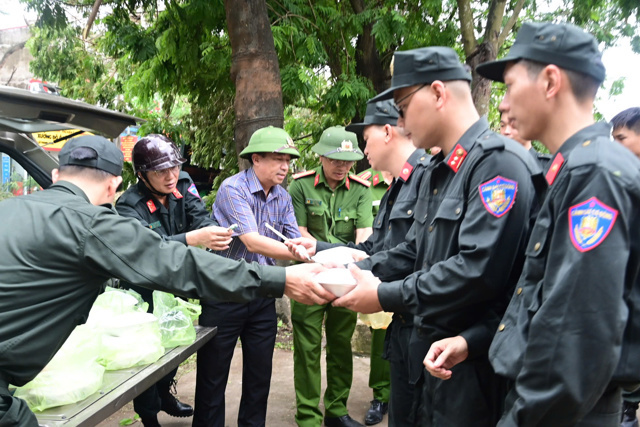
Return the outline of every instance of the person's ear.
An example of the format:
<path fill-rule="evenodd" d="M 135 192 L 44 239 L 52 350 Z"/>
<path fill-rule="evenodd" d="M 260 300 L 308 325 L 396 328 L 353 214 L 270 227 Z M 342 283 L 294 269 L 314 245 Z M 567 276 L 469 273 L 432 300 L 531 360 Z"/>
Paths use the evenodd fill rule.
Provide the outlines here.
<path fill-rule="evenodd" d="M 56 184 L 55 183 L 59 180 L 59 169 L 56 168 L 51 171 L 52 183 Z"/>
<path fill-rule="evenodd" d="M 436 101 L 435 106 L 436 104 L 436 109 L 441 109 L 445 104 L 448 99 L 448 94 L 445 85 L 442 81 L 437 80 L 430 84 L 431 92 L 434 96 Z"/>
<path fill-rule="evenodd" d="M 392 138 L 392 132 L 393 132 L 392 128 L 389 124 L 385 124 L 384 126 L 385 138 L 385 143 L 389 143 Z"/>
<path fill-rule="evenodd" d="M 115 176 L 108 179 L 107 192 L 107 193 L 109 197 L 113 197 L 116 193 L 123 180 L 121 176 Z"/>
<path fill-rule="evenodd" d="M 545 91 L 545 97 L 548 99 L 555 97 L 564 86 L 570 84 L 567 76 L 558 66 L 551 64 L 545 67 L 541 72 L 539 76 Z"/>

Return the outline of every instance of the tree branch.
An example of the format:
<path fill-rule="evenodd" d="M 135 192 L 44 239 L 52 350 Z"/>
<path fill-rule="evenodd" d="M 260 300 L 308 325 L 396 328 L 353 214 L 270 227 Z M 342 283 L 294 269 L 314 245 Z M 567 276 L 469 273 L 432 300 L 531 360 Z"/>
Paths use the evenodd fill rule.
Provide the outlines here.
<path fill-rule="evenodd" d="M 26 41 L 23 41 L 23 42 L 13 45 L 5 52 L 0 60 L 0 69 L 4 67 L 5 64 L 9 57 L 10 56 L 14 53 L 24 48 L 26 44 Z"/>
<path fill-rule="evenodd" d="M 490 2 L 487 19 L 487 24 L 485 31 L 484 42 L 489 43 L 497 50 L 497 41 L 499 36 L 507 0 L 493 0 Z"/>
<path fill-rule="evenodd" d="M 88 18 L 87 23 L 83 32 L 83 39 L 87 38 L 90 30 L 96 18 L 99 8 L 102 3 L 102 0 L 95 0 L 89 17 Z"/>
<path fill-rule="evenodd" d="M 498 48 L 503 45 L 506 39 L 513 28 L 513 27 L 517 21 L 519 14 L 524 6 L 525 0 L 517 0 L 517 1 L 512 13 L 498 38 L 497 43 Z"/>
<path fill-rule="evenodd" d="M 460 22 L 460 26 L 464 50 L 466 56 L 470 56 L 476 49 L 477 43 L 474 32 L 474 22 L 470 2 L 470 0 L 457 0 L 458 9 Z"/>

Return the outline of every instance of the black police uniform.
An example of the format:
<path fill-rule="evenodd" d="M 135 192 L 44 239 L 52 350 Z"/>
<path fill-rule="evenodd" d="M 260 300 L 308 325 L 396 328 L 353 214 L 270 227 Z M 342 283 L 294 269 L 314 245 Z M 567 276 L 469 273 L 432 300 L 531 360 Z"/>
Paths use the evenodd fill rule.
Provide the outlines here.
<path fill-rule="evenodd" d="M 640 161 L 622 146 L 611 142 L 609 125 L 597 123 L 576 133 L 564 143 L 556 154 L 547 174 L 550 186 L 527 245 L 524 269 L 510 304 L 494 338 L 489 355 L 496 372 L 515 382 L 506 401 L 505 413 L 499 426 L 566 425 L 593 426 L 617 426 L 620 421 L 620 387 L 640 383 L 640 331 L 638 269 L 640 262 Z"/>
<path fill-rule="evenodd" d="M 116 209 L 120 215 L 137 219 L 143 226 L 152 230 L 167 240 L 171 240 L 186 244 L 186 232 L 209 226 L 218 225 L 216 221 L 210 217 L 203 202 L 199 196 L 196 188 L 188 173 L 180 171 L 175 191 L 167 197 L 169 208 L 163 206 L 141 180 L 126 190 L 116 202 Z M 172 399 L 170 389 L 177 371 L 177 367 L 144 392 L 134 399 L 134 409 L 143 419 L 153 417 L 161 410 L 163 403 L 167 406 Z M 145 302 L 149 303 L 149 312 L 153 312 L 153 291 L 149 289 L 127 283 L 121 283 L 122 287 L 133 289 L 140 293 Z M 176 408 L 176 413 L 181 413 Z"/>
<path fill-rule="evenodd" d="M 419 193 L 423 174 L 431 158 L 423 149 L 417 149 L 411 155 L 403 167 L 401 175 L 394 180 L 380 202 L 380 209 L 374 221 L 372 234 L 366 241 L 356 244 L 349 242 L 347 246 L 363 251 L 370 255 L 385 250 L 391 249 L 405 241 L 405 237 L 414 221 L 414 212 Z M 389 360 L 392 386 L 389 401 L 389 422 L 397 426 L 413 426 L 412 407 L 414 396 L 414 386 L 410 383 L 408 362 L 409 340 L 413 326 L 413 314 L 400 311 L 393 314 L 393 319 L 386 332 L 384 358 Z M 342 245 L 318 241 L 316 248 L 317 252 Z M 419 365 L 414 369 L 420 369 L 422 362 L 418 361 Z"/>
<path fill-rule="evenodd" d="M 433 157 L 424 175 L 414 213 L 415 221 L 407 236 L 407 241 L 392 250 L 378 253 L 358 263 L 361 268 L 370 270 L 385 282 L 378 289 L 378 298 L 385 311 L 409 311 L 417 316 L 410 349 L 413 360 L 422 362 L 431 344 L 440 339 L 457 335 L 471 328 L 490 313 L 504 307 L 521 269 L 531 216 L 536 214 L 538 194 L 544 190 L 545 183 L 539 166 L 522 146 L 489 130 L 487 120 L 482 118 L 469 128 L 446 158 L 441 153 Z M 492 371 L 486 353 L 470 354 L 469 358 L 455 367 L 453 377 L 445 382 L 425 373 L 422 401 L 423 411 L 419 425 L 450 426 L 494 426 L 498 419 L 504 392 L 503 382 Z M 412 373 L 412 380 L 416 380 L 425 370 Z"/>
<path fill-rule="evenodd" d="M 258 297 L 281 297 L 284 291 L 285 268 L 256 265 L 224 258 L 199 249 L 164 240 L 135 221 L 118 215 L 111 205 L 93 206 L 84 192 L 72 183 L 60 181 L 46 190 L 0 202 L 0 245 L 2 252 L 0 259 L 0 425 L 38 426 L 37 422 L 24 401 L 11 397 L 6 385 L 22 386 L 34 378 L 50 360 L 76 326 L 85 322 L 92 304 L 111 277 L 191 298 L 203 297 L 225 301 L 246 302 Z"/>

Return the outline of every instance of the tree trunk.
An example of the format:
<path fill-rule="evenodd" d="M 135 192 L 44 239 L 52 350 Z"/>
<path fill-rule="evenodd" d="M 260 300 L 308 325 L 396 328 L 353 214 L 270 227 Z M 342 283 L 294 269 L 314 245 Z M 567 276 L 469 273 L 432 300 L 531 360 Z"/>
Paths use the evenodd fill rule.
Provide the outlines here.
<path fill-rule="evenodd" d="M 282 127 L 284 121 L 280 71 L 269 20 L 265 0 L 225 0 L 225 8 L 232 55 L 231 77 L 236 87 L 234 106 L 236 116 L 235 133 L 235 145 L 238 154 L 246 147 L 252 134 L 257 130 L 270 125 Z M 249 162 L 239 159 L 240 169 L 248 168 Z"/>

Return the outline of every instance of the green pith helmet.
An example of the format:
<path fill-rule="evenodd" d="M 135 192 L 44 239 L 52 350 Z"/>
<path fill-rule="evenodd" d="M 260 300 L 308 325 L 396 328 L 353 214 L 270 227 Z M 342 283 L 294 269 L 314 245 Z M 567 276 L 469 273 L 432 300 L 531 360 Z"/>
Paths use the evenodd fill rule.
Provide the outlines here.
<path fill-rule="evenodd" d="M 292 139 L 284 129 L 271 126 L 260 129 L 254 132 L 250 139 L 248 146 L 240 153 L 240 158 L 249 159 L 253 153 L 274 153 L 289 154 L 293 158 L 297 158 L 301 156 L 297 150 Z"/>
<path fill-rule="evenodd" d="M 347 161 L 355 161 L 360 160 L 365 156 L 358 147 L 357 137 L 355 133 L 347 131 L 341 126 L 334 126 L 324 130 L 318 143 L 312 147 L 312 151 L 322 156 L 332 159 Z"/>

